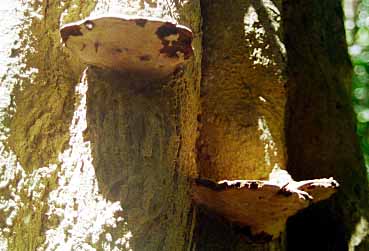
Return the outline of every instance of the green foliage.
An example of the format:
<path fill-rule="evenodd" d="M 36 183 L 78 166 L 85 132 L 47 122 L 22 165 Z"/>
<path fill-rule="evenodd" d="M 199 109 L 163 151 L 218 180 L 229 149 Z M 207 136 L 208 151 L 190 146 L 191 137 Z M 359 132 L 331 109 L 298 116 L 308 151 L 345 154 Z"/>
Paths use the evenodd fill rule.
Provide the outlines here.
<path fill-rule="evenodd" d="M 345 0 L 345 6 L 346 18 L 345 22 L 348 46 L 349 46 L 349 51 L 354 69 L 352 91 L 352 97 L 353 105 L 357 120 L 357 128 L 356 132 L 360 139 L 361 146 L 364 156 L 366 166 L 369 171 L 369 0 L 363 0 L 359 1 L 353 0 Z"/>

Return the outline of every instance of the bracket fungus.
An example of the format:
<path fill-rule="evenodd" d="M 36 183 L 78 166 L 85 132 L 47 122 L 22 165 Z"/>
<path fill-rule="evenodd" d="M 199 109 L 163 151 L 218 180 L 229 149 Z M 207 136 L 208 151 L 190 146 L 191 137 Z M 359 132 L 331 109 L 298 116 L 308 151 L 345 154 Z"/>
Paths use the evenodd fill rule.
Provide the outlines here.
<path fill-rule="evenodd" d="M 284 185 L 279 185 L 271 181 L 249 180 L 240 180 L 215 182 L 203 179 L 197 179 L 193 186 L 193 198 L 195 202 L 222 216 L 231 222 L 241 227 L 248 227 L 251 233 L 251 237 L 258 239 L 269 240 L 277 238 L 284 229 L 288 217 L 294 215 L 300 210 L 308 207 L 311 203 L 320 201 L 328 198 L 335 192 L 339 185 L 332 177 L 328 179 L 321 179 L 301 181 L 292 181 Z"/>
<path fill-rule="evenodd" d="M 100 16 L 102 17 L 91 18 L 68 24 L 61 27 L 60 31 L 63 42 L 67 48 L 71 50 L 73 54 L 78 56 L 84 63 L 123 72 L 133 73 L 143 77 L 152 79 L 165 77 L 174 72 L 176 68 L 193 55 L 193 50 L 191 45 L 193 36 L 191 30 L 183 26 L 159 19 L 139 17 L 115 16 Z"/>
<path fill-rule="evenodd" d="M 192 43 L 193 35 L 190 29 L 164 20 L 140 17 L 114 16 L 103 16 L 94 18 L 90 18 L 62 26 L 60 30 L 62 41 L 68 49 L 84 63 L 116 71 L 137 74 L 139 78 L 152 79 L 158 79 L 166 77 L 174 73 L 177 68 L 193 55 Z M 217 183 L 209 180 L 197 179 L 192 187 L 193 199 L 196 203 L 204 206 L 241 227 L 249 227 L 252 235 L 270 239 L 277 238 L 283 230 L 288 217 L 294 215 L 300 210 L 307 207 L 312 203 L 329 198 L 337 189 L 338 183 L 331 178 L 303 181 L 299 182 L 291 181 L 284 186 L 272 181 L 248 180 L 222 181 Z"/>

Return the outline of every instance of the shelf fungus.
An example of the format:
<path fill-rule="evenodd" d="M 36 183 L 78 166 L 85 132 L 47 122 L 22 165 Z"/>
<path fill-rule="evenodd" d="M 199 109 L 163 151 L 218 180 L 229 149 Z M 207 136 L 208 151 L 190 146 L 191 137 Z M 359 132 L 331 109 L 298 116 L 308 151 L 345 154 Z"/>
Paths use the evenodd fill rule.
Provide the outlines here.
<path fill-rule="evenodd" d="M 183 64 L 188 59 L 192 56 L 193 50 L 191 45 L 193 36 L 191 30 L 183 26 L 159 19 L 138 17 L 116 16 L 103 16 L 79 21 L 62 26 L 60 30 L 62 40 L 66 47 L 71 50 L 73 54 L 78 56 L 84 63 L 123 72 L 136 73 L 151 79 L 165 77 L 173 73 L 179 65 Z"/>
<path fill-rule="evenodd" d="M 298 211 L 307 207 L 312 203 L 327 199 L 336 191 L 339 185 L 332 177 L 328 179 L 321 179 L 301 181 L 292 181 L 284 185 L 279 185 L 270 181 L 248 180 L 222 181 L 217 183 L 209 180 L 198 179 L 194 182 L 193 189 L 193 198 L 196 203 L 202 205 L 240 227 L 248 229 L 252 237 L 265 241 L 277 238 L 284 229 L 287 219 L 298 212 Z"/>

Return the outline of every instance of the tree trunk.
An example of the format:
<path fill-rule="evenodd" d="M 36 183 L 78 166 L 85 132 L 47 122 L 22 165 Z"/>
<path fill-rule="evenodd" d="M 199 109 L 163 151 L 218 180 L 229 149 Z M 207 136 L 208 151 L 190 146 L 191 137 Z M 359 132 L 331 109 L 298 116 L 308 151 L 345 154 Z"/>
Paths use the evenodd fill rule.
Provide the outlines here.
<path fill-rule="evenodd" d="M 288 169 L 295 179 L 307 179 L 319 177 L 335 177 L 341 185 L 339 192 L 330 200 L 310 208 L 290 220 L 288 231 L 288 244 L 292 250 L 347 250 L 350 243 L 357 233 L 355 229 L 361 221 L 368 218 L 368 194 L 367 173 L 365 169 L 355 133 L 355 123 L 353 116 L 350 94 L 351 86 L 351 66 L 347 51 L 344 34 L 343 15 L 340 1 L 331 0 L 323 2 L 311 0 L 308 4 L 301 1 L 286 1 L 284 5 L 284 20 L 285 42 L 288 53 L 288 96 L 287 107 L 288 111 L 286 132 L 288 157 Z M 304 236 L 309 236 L 309 240 L 301 246 Z"/>
<path fill-rule="evenodd" d="M 4 88 L 10 92 L 2 127 L 1 183 L 0 242 L 8 250 L 131 250 L 139 251 L 210 250 L 252 250 L 256 251 L 317 250 L 364 250 L 366 231 L 357 231 L 358 222 L 365 226 L 369 207 L 367 197 L 367 176 L 355 135 L 350 100 L 351 67 L 346 49 L 340 1 L 303 1 L 237 0 L 109 1 L 49 0 L 27 3 L 14 0 L 18 15 L 1 12 L 2 18 L 9 16 L 14 20 L 6 25 L 6 34 L 15 29 L 17 37 L 8 36 L 10 53 L 1 65 Z M 194 57 L 181 69 L 166 79 L 145 81 L 132 75 L 84 65 L 60 43 L 59 29 L 61 25 L 90 15 L 109 13 L 159 17 L 188 26 L 193 32 Z M 231 222 L 192 201 L 192 180 L 199 178 L 217 181 L 227 179 L 266 179 L 274 168 L 288 170 L 295 180 L 334 177 L 340 182 L 340 190 L 333 198 L 304 210 L 289 220 L 286 231 L 278 238 L 267 242 L 250 236 L 249 230 Z"/>

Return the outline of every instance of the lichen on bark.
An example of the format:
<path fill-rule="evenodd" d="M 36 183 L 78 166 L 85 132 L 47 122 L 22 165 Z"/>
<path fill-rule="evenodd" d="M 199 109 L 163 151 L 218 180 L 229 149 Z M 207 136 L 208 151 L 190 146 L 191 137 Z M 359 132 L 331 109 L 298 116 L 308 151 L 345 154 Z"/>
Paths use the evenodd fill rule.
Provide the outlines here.
<path fill-rule="evenodd" d="M 147 93 L 122 85 L 120 78 L 113 77 L 105 72 L 94 78 L 93 67 L 89 71 L 90 86 L 86 93 L 87 83 L 85 78 L 78 84 L 84 66 L 71 54 L 62 49 L 58 32 L 61 21 L 73 21 L 83 18 L 97 2 L 94 14 L 116 12 L 168 18 L 189 26 L 198 34 L 200 26 L 199 6 L 197 2 L 165 2 L 145 4 L 141 1 L 60 1 L 41 1 L 27 7 L 27 11 L 38 9 L 37 16 L 31 19 L 30 26 L 22 31 L 29 45 L 23 52 L 26 67 L 38 69 L 32 82 L 25 79 L 13 93 L 17 109 L 11 119 L 8 147 L 15 153 L 24 171 L 14 183 L 18 185 L 16 193 L 21 198 L 15 203 L 35 208 L 36 214 L 29 214 L 29 208 L 23 208 L 16 211 L 14 221 L 7 229 L 16 231 L 6 236 L 10 250 L 52 250 L 59 247 L 74 250 L 78 247 L 102 249 L 112 248 L 147 250 L 164 250 L 185 249 L 190 243 L 193 217 L 188 177 L 196 175 L 195 161 L 196 119 L 198 107 L 199 65 L 201 53 L 197 53 L 192 63 L 188 64 L 181 73 L 171 80 L 161 82 L 162 88 L 156 89 L 150 87 Z M 34 183 L 43 195 L 37 199 L 27 192 L 30 185 L 26 182 L 36 175 Z M 105 124 L 89 124 L 94 121 L 93 110 L 98 109 L 98 119 L 105 115 L 101 112 L 107 107 Z M 107 128 L 105 141 L 98 147 L 107 151 L 97 151 L 95 143 L 103 137 L 93 133 Z M 121 203 L 104 202 L 104 198 L 97 194 L 97 186 L 105 198 L 118 199 Z M 111 187 L 110 181 L 116 177 L 120 180 Z M 102 94 L 105 90 L 112 95 L 112 100 Z M 198 47 L 201 41 L 198 36 L 193 43 Z M 135 112 L 126 117 L 123 112 L 131 110 Z M 123 142 L 114 145 L 119 138 L 127 139 Z M 111 131 L 111 129 L 129 129 L 125 135 L 123 130 Z M 126 90 L 130 96 L 120 99 Z M 145 230 L 152 230 L 152 234 L 148 237 Z M 182 9 L 192 10 L 188 16 Z M 116 102 L 128 105 L 115 107 Z M 41 170 L 45 172 L 44 176 L 36 174 Z M 119 116 L 110 120 L 111 113 Z M 98 177 L 97 181 L 93 176 L 95 170 Z M 120 153 L 125 159 L 116 158 Z M 129 149 L 130 157 L 123 149 Z M 126 208 L 122 215 L 120 207 Z M 89 109 L 84 114 L 85 104 Z M 25 179 L 24 186 L 18 186 Z M 113 102 L 113 108 L 107 105 Z M 163 221 L 158 225 L 158 218 Z M 104 230 L 97 230 L 105 225 Z M 84 138 L 80 137 L 84 130 Z M 96 213 L 104 214 L 96 217 Z M 113 80 L 108 84 L 107 79 Z"/>
<path fill-rule="evenodd" d="M 25 16 L 34 15 L 26 20 L 27 24 L 20 33 L 21 45 L 20 49 L 22 56 L 21 63 L 25 65 L 22 71 L 26 72 L 34 68 L 35 74 L 20 79 L 16 85 L 13 93 L 16 110 L 11 118 L 9 137 L 7 141 L 10 149 L 15 152 L 20 163 L 28 173 L 38 168 L 53 163 L 57 163 L 58 156 L 67 146 L 69 138 L 69 126 L 72 118 L 75 100 L 74 93 L 74 84 L 78 82 L 80 69 L 75 65 L 65 63 L 71 61 L 70 56 L 63 52 L 60 42 L 59 27 L 62 14 L 68 11 L 68 7 L 75 9 L 75 5 L 79 6 L 78 16 L 87 14 L 93 5 L 87 3 L 82 5 L 78 2 L 54 2 L 45 1 L 28 4 L 25 10 Z M 84 8 L 85 14 L 81 12 Z"/>
<path fill-rule="evenodd" d="M 19 21 L 14 23 L 15 27 L 20 26 L 19 39 L 15 43 L 10 55 L 14 59 L 3 78 L 3 85 L 8 84 L 13 91 L 10 112 L 9 136 L 7 140 L 7 150 L 2 149 L 2 160 L 8 153 L 9 157 L 5 162 L 1 161 L 2 173 L 1 207 L 5 209 L 1 213 L 1 237 L 6 239 L 7 250 L 50 250 L 55 248 L 50 230 L 62 230 L 59 235 L 67 246 L 75 241 L 74 245 L 86 240 L 77 240 L 65 231 L 65 221 L 71 220 L 68 209 L 71 204 L 74 211 L 90 208 L 95 208 L 97 212 L 119 211 L 117 207 L 105 202 L 95 194 L 93 183 L 87 184 L 94 179 L 86 171 L 88 162 L 82 160 L 85 166 L 85 175 L 80 175 L 87 180 L 83 187 L 91 189 L 87 193 L 79 191 L 80 197 L 72 198 L 77 194 L 71 187 L 82 185 L 73 183 L 73 170 L 78 170 L 79 166 L 77 162 L 61 163 L 60 156 L 78 160 L 83 153 L 80 149 L 74 150 L 74 157 L 72 152 L 64 149 L 74 143 L 70 138 L 74 138 L 71 132 L 71 127 L 75 107 L 80 103 L 80 96 L 74 90 L 83 68 L 77 67 L 72 58 L 63 52 L 60 42 L 59 27 L 61 18 L 70 10 L 76 16 L 68 18 L 77 19 L 89 12 L 94 5 L 93 1 L 82 3 L 75 1 L 37 1 L 26 3 L 20 1 L 17 6 L 22 13 Z M 108 213 L 93 226 L 100 228 L 103 224 L 111 225 L 107 219 L 112 214 Z M 13 150 L 19 163 L 13 162 Z M 68 194 L 68 201 L 64 201 L 63 194 Z M 78 220 L 74 225 L 82 226 Z M 64 245 L 59 239 L 57 245 Z M 87 217 L 81 217 L 82 222 Z M 90 199 L 89 204 L 84 204 Z M 86 231 L 86 236 L 91 231 Z"/>
<path fill-rule="evenodd" d="M 345 48 L 337 3 L 332 0 L 323 3 L 325 8 L 319 8 L 321 1 L 303 3 L 286 1 L 283 9 L 280 1 L 201 1 L 202 9 L 200 14 L 200 1 L 156 1 L 142 0 L 57 1 L 34 1 L 25 7 L 19 46 L 13 48 L 11 55 L 20 55 L 19 64 L 22 68 L 18 75 L 8 75 L 19 81 L 14 89 L 9 128 L 8 153 L 14 152 L 19 162 L 4 165 L 13 171 L 2 185 L 0 201 L 6 210 L 0 211 L 1 238 L 8 238 L 8 250 L 54 250 L 63 248 L 73 250 L 176 250 L 286 250 L 285 236 L 268 243 L 255 243 L 249 236 L 249 229 L 237 226 L 191 203 L 191 179 L 198 176 L 214 180 L 225 179 L 264 179 L 275 166 L 289 169 L 295 178 L 301 179 L 335 176 L 336 170 L 344 191 L 335 199 L 311 208 L 302 215 L 312 213 L 314 219 L 331 220 L 338 227 L 333 238 L 327 238 L 327 243 L 337 237 L 343 237 L 340 243 L 347 242 L 354 224 L 360 217 L 360 208 L 367 209 L 366 193 L 366 184 L 352 185 L 358 177 L 365 176 L 353 134 L 344 138 L 344 134 L 353 127 L 348 118 L 349 102 L 344 85 L 348 79 L 349 65 L 344 52 Z M 193 30 L 195 55 L 191 61 L 170 78 L 152 82 L 143 82 L 132 76 L 91 67 L 83 73 L 85 66 L 66 50 L 61 48 L 59 33 L 60 24 L 81 19 L 88 15 L 116 13 L 159 17 L 186 25 Z M 310 19 L 310 12 L 317 16 L 309 27 L 315 32 L 305 32 L 303 26 Z M 298 218 L 290 227 L 299 230 L 304 228 Z M 328 67 L 320 68 L 315 58 L 324 63 Z M 289 158 L 288 164 L 286 156 L 286 136 Z M 326 16 L 324 10 L 337 10 Z M 327 32 L 334 23 L 334 33 Z M 342 48 L 341 53 L 336 53 L 335 47 Z M 320 78 L 326 76 L 328 85 Z M 326 139 L 327 135 L 334 135 L 333 139 Z M 289 113 L 286 119 L 285 103 Z M 286 51 L 289 60 L 286 65 Z"/>

